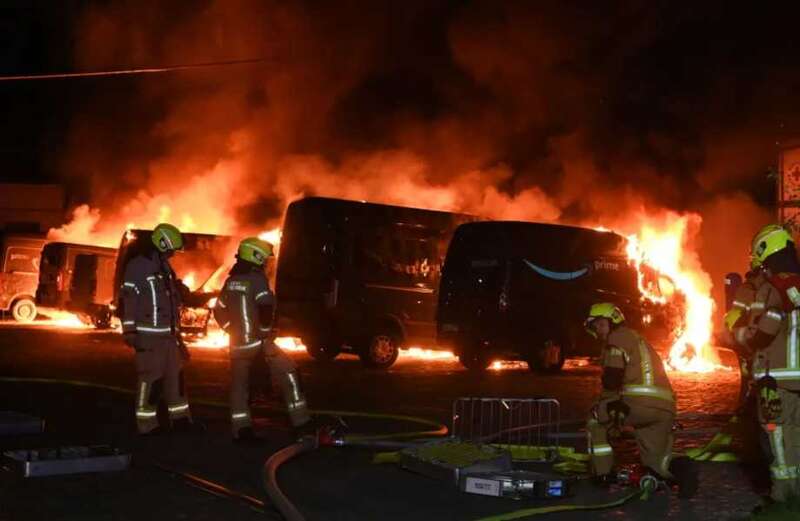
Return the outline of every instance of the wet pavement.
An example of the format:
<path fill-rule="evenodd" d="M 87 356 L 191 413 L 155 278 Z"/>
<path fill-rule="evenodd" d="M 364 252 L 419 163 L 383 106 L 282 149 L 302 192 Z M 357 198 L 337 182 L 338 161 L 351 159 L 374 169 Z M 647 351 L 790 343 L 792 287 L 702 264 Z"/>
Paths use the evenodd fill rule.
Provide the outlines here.
<path fill-rule="evenodd" d="M 61 385 L 0 382 L 0 408 L 35 413 L 47 418 L 49 439 L 15 440 L 33 446 L 44 443 L 113 443 L 134 453 L 134 468 L 124 473 L 17 480 L 0 471 L 0 519 L 220 519 L 279 518 L 268 505 L 260 513 L 242 501 L 214 496 L 166 470 L 163 466 L 194 474 L 262 500 L 260 465 L 270 453 L 291 442 L 283 415 L 273 396 L 257 400 L 258 427 L 271 433 L 268 444 L 257 448 L 235 447 L 229 441 L 225 410 L 196 405 L 193 412 L 209 426 L 207 435 L 199 437 L 170 436 L 144 441 L 133 435 L 132 398 L 123 394 Z M 310 403 L 314 409 L 362 411 L 414 415 L 450 424 L 453 399 L 463 396 L 512 397 L 548 397 L 560 400 L 562 421 L 582 422 L 599 387 L 599 367 L 573 360 L 560 375 L 535 375 L 519 364 L 478 376 L 461 368 L 455 360 L 423 360 L 403 358 L 388 371 L 365 370 L 355 357 L 343 356 L 328 365 L 317 364 L 304 353 L 290 353 L 299 366 Z M 526 507 L 534 503 L 464 495 L 443 484 L 413 475 L 392 465 L 372 465 L 372 452 L 360 449 L 323 449 L 292 461 L 279 471 L 280 483 L 309 519 L 473 519 Z M 131 352 L 114 333 L 0 324 L 0 376 L 79 380 L 132 389 L 135 381 Z M 622 508 L 590 514 L 599 519 L 729 519 L 743 516 L 758 500 L 746 470 L 736 464 L 707 464 L 703 465 L 700 495 L 689 502 L 663 492 L 647 502 L 636 501 Z M 739 374 L 733 371 L 702 375 L 670 374 L 678 398 L 684 431 L 678 434 L 676 446 L 681 449 L 705 444 L 736 406 Z M 221 350 L 194 349 L 187 372 L 190 400 L 225 401 L 228 375 L 227 355 Z M 345 418 L 353 432 L 417 428 Z M 573 500 L 603 501 L 608 495 L 590 487 Z M 554 519 L 577 519 L 587 514 L 567 513 L 547 516 Z M 622 449 L 623 458 L 634 457 L 627 442 Z"/>

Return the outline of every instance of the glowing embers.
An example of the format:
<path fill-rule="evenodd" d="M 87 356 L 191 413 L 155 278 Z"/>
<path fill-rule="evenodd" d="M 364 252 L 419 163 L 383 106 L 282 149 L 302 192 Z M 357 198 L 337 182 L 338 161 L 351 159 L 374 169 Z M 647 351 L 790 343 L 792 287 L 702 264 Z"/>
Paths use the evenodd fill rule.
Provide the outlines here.
<path fill-rule="evenodd" d="M 428 360 L 453 361 L 457 361 L 457 357 L 452 352 L 448 351 L 429 349 L 421 347 L 408 347 L 410 348 L 400 350 L 399 357 L 405 359 Z"/>
<path fill-rule="evenodd" d="M 24 325 L 50 327 L 68 329 L 88 329 L 93 328 L 91 320 L 87 317 L 83 320 L 76 314 L 70 312 L 52 309 L 48 309 L 46 312 L 42 312 L 42 315 L 35 320 Z"/>

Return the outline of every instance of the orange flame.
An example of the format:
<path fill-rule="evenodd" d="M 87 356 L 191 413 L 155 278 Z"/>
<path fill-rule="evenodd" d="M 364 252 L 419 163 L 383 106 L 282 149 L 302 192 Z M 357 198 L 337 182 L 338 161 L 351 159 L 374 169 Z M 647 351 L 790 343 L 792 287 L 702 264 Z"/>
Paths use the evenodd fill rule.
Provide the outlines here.
<path fill-rule="evenodd" d="M 282 230 L 278 227 L 273 229 L 265 231 L 259 234 L 258 237 L 263 240 L 268 242 L 276 248 L 280 245 L 282 234 Z"/>
<path fill-rule="evenodd" d="M 686 297 L 686 306 L 683 330 L 678 332 L 678 338 L 672 346 L 666 364 L 667 368 L 678 371 L 705 373 L 724 368 L 719 362 L 719 358 L 710 344 L 712 329 L 712 316 L 714 304 L 710 295 L 711 283 L 709 276 L 700 268 L 697 259 L 692 257 L 686 245 L 688 227 L 691 215 L 678 216 L 670 215 L 662 225 L 644 224 L 637 233 L 628 235 L 627 253 L 639 272 L 639 286 L 644 296 L 654 302 L 666 303 L 665 295 L 655 294 L 643 283 L 642 265 L 647 265 L 671 278 L 677 290 Z"/>
<path fill-rule="evenodd" d="M 53 326 L 66 329 L 87 329 L 93 327 L 81 320 L 76 314 L 59 310 L 48 309 L 46 313 L 46 318 L 41 318 L 30 323 L 30 325 L 41 326 Z"/>
<path fill-rule="evenodd" d="M 183 277 L 182 281 L 191 291 L 195 291 L 197 289 L 196 276 L 194 272 L 191 272 Z"/>

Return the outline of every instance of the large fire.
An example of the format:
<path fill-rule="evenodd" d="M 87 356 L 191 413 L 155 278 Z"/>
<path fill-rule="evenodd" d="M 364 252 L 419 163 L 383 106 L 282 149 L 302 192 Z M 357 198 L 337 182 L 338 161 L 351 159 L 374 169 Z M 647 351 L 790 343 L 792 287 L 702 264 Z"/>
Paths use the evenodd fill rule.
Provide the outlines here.
<path fill-rule="evenodd" d="M 711 283 L 709 276 L 701 269 L 696 259 L 691 257 L 686 244 L 689 221 L 693 216 L 670 216 L 660 225 L 645 223 L 637 233 L 628 235 L 627 254 L 639 271 L 639 286 L 646 298 L 659 303 L 666 303 L 665 296 L 653 293 L 643 281 L 642 265 L 648 265 L 670 278 L 679 292 L 684 295 L 686 302 L 684 326 L 670 350 L 666 365 L 668 369 L 687 372 L 709 372 L 722 368 L 716 352 L 710 344 L 712 333 L 712 317 L 714 302 L 710 295 Z"/>
<path fill-rule="evenodd" d="M 709 372 L 721 367 L 715 351 L 710 345 L 712 325 L 713 301 L 710 296 L 711 284 L 710 278 L 703 270 L 690 244 L 687 230 L 692 220 L 700 218 L 692 214 L 680 215 L 659 211 L 660 217 L 648 216 L 632 220 L 640 224 L 612 227 L 629 238 L 628 253 L 641 274 L 643 265 L 648 265 L 671 279 L 676 288 L 686 298 L 686 312 L 683 329 L 675 332 L 677 339 L 669 352 L 668 367 L 673 370 L 697 372 Z M 206 206 L 209 199 L 208 192 L 197 187 L 208 180 L 208 176 L 202 176 L 192 182 L 186 190 L 177 195 L 174 208 L 165 202 L 164 197 L 149 197 L 141 194 L 114 217 L 101 219 L 100 213 L 84 205 L 75 210 L 73 220 L 62 228 L 50 232 L 49 239 L 91 244 L 115 245 L 124 231 L 133 227 L 150 227 L 158 222 L 173 220 L 182 230 L 210 233 L 229 233 L 235 228 L 230 217 L 221 218 L 226 211 L 219 209 L 208 219 L 194 217 L 196 208 Z M 183 281 L 193 291 L 218 291 L 227 271 L 221 268 L 206 281 L 198 280 L 194 272 L 184 275 Z M 421 348 L 411 348 L 403 351 L 402 357 L 432 360 L 453 358 L 454 354 Z M 193 343 L 199 347 L 221 348 L 227 343 L 223 332 L 210 332 L 208 337 Z M 281 228 L 275 227 L 259 233 L 259 237 L 275 245 L 277 253 L 281 238 Z M 665 302 L 665 295 L 653 293 L 640 279 L 640 286 L 647 299 L 657 302 Z M 280 342 L 282 349 L 299 350 L 303 348 L 299 340 L 286 339 Z"/>

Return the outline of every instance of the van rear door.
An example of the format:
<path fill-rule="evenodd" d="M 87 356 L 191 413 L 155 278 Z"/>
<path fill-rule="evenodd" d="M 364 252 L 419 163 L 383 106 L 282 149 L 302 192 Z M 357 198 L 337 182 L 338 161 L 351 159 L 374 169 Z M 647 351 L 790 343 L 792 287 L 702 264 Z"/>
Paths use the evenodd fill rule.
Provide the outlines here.
<path fill-rule="evenodd" d="M 70 287 L 70 307 L 77 309 L 88 309 L 90 304 L 94 302 L 97 286 L 97 279 L 98 257 L 96 254 L 81 253 L 75 256 L 74 269 Z"/>
<path fill-rule="evenodd" d="M 59 307 L 63 304 L 61 294 L 64 288 L 64 277 L 63 273 L 64 261 L 64 247 L 62 243 L 51 243 L 44 246 L 41 255 L 38 286 L 36 293 L 36 303 L 41 306 L 48 307 Z"/>

